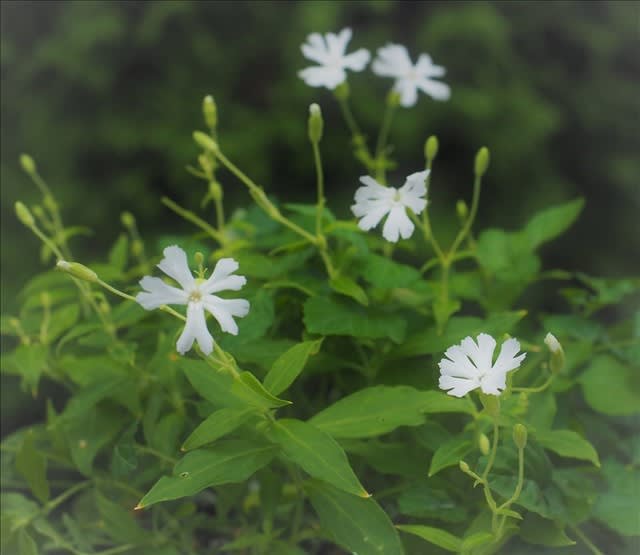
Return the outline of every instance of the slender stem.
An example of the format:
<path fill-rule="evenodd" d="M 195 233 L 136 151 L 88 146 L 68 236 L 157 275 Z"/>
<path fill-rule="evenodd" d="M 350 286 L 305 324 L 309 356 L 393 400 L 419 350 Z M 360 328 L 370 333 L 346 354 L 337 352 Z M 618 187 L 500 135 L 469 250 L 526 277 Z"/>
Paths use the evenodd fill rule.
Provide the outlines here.
<path fill-rule="evenodd" d="M 55 254 L 58 259 L 66 259 L 63 253 L 53 241 L 48 237 L 34 224 L 30 228 L 35 235 Z"/>
<path fill-rule="evenodd" d="M 353 136 L 363 136 L 352 113 L 347 99 L 343 97 L 337 97 L 338 102 L 342 113 L 345 120 L 350 131 Z"/>
<path fill-rule="evenodd" d="M 376 165 L 376 178 L 380 183 L 385 184 L 386 180 L 385 153 L 386 144 L 396 106 L 391 102 L 387 102 L 377 142 L 375 155 Z"/>
<path fill-rule="evenodd" d="M 312 140 L 312 145 L 317 181 L 317 196 L 316 219 L 316 236 L 322 236 L 322 220 L 325 203 L 326 202 L 324 194 L 324 180 L 323 169 L 320 150 L 318 142 Z"/>
<path fill-rule="evenodd" d="M 518 480 L 513 495 L 506 501 L 498 507 L 498 510 L 502 509 L 507 508 L 519 498 L 522 491 L 524 480 L 524 449 L 518 448 Z"/>
<path fill-rule="evenodd" d="M 207 233 L 216 241 L 222 244 L 223 242 L 223 238 L 218 231 L 191 211 L 185 209 L 166 197 L 162 197 L 162 203 L 170 209 L 188 221 L 192 223 Z"/>
<path fill-rule="evenodd" d="M 147 453 L 155 457 L 171 464 L 175 466 L 177 459 L 160 452 L 152 448 L 147 446 L 137 445 L 136 448 L 139 451 L 143 453 Z"/>
<path fill-rule="evenodd" d="M 218 227 L 218 230 L 221 236 L 223 236 L 225 225 L 225 218 L 224 211 L 223 202 L 222 198 L 214 197 L 214 202 L 216 214 L 216 219 Z"/>
<path fill-rule="evenodd" d="M 456 237 L 452 245 L 449 250 L 448 256 L 453 256 L 458 248 L 469 232 L 475 219 L 477 213 L 481 188 L 481 183 L 482 181 L 480 176 L 476 176 L 474 182 L 472 202 L 468 218 Z"/>
<path fill-rule="evenodd" d="M 511 388 L 513 392 L 539 393 L 547 389 L 555 379 L 555 374 L 551 374 L 544 383 L 539 386 L 535 387 L 517 387 Z"/>
<path fill-rule="evenodd" d="M 576 526 L 572 526 L 571 529 L 576 535 L 594 555 L 604 555 L 604 553 L 598 549 L 596 545 Z"/>
<path fill-rule="evenodd" d="M 483 481 L 486 481 L 490 471 L 494 463 L 496 455 L 499 438 L 499 427 L 495 418 L 494 417 L 493 424 L 493 440 L 491 449 L 488 461 L 482 476 Z"/>
<path fill-rule="evenodd" d="M 423 274 L 434 267 L 440 264 L 441 260 L 437 257 L 434 257 L 426 262 L 420 269 L 420 272 Z M 451 260 L 452 263 L 461 260 L 469 258 L 473 258 L 477 255 L 470 251 L 461 251 L 453 256 Z"/>

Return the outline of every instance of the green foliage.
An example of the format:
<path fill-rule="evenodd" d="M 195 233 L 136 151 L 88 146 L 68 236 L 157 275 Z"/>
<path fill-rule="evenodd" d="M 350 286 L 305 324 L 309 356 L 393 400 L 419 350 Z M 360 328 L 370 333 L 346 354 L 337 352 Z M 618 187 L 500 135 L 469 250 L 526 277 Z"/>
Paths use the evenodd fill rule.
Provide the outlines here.
<path fill-rule="evenodd" d="M 164 198 L 164 205 L 196 228 L 191 235 L 170 233 L 144 243 L 132 214 L 122 215 L 124 230 L 83 272 L 45 272 L 24 283 L 16 311 L 1 318 L 8 345 L 1 366 L 30 395 L 43 397 L 51 386 L 65 391 L 62 403 L 49 402 L 43 420 L 7 436 L 2 442 L 2 553 L 134 553 L 168 555 L 217 552 L 301 554 L 344 551 L 361 554 L 400 555 L 435 549 L 477 555 L 584 544 L 597 553 L 594 543 L 628 546 L 640 532 L 634 514 L 639 453 L 635 416 L 640 405 L 637 371 L 640 318 L 626 304 L 639 288 L 638 279 L 605 279 L 562 270 L 546 271 L 540 249 L 573 226 L 585 204 L 581 198 L 526 210 L 527 223 L 510 232 L 496 227 L 474 232 L 484 176 L 508 177 L 500 167 L 501 152 L 479 151 L 469 209 L 458 209 L 459 225 L 440 225 L 448 209 L 435 203 L 413 218 L 414 235 L 393 245 L 334 212 L 334 198 L 325 194 L 317 128 L 304 163 L 316 162 L 317 203 L 280 203 L 233 161 L 242 146 L 250 157 L 266 133 L 287 135 L 289 122 L 240 114 L 234 126 L 251 125 L 257 138 L 246 143 L 221 126 L 234 115 L 222 92 L 212 113 L 212 100 L 205 100 L 205 132 L 194 133 L 200 152 L 189 172 L 207 185 L 200 207 L 214 206 L 215 219 Z M 141 278 L 154 274 L 162 247 L 181 244 L 201 279 L 207 279 L 220 259 L 234 258 L 247 282 L 239 291 L 215 291 L 223 298 L 249 300 L 250 309 L 235 328 L 218 313 L 204 322 L 215 341 L 212 350 L 199 341 L 185 355 L 176 353 L 176 339 L 195 322 L 183 306 L 145 311 L 136 300 Z M 497 353 L 485 353 L 476 388 L 459 399 L 438 389 L 447 367 L 437 363 L 460 353 L 449 348 L 485 332 L 500 342 L 516 336 L 527 359 L 505 375 L 497 396 L 486 388 Z M 68 240 L 77 229 L 65 226 L 57 203 L 34 163 L 22 163 L 41 191 L 43 216 L 20 219 L 43 243 L 44 261 L 54 256 L 76 265 Z M 70 8 L 69 40 L 79 49 L 119 36 L 121 8 L 94 3 Z M 389 146 L 382 131 L 377 146 L 352 121 L 345 105 L 356 160 L 381 183 L 405 156 L 416 169 L 425 163 Z M 489 35 L 479 22 L 490 20 L 500 52 L 507 35 L 503 17 L 491 4 L 468 7 L 455 22 L 439 10 L 432 30 L 445 42 L 451 26 Z M 556 116 L 531 90 L 516 98 L 496 92 L 540 139 L 553 129 Z M 173 16 L 188 24 L 194 8 L 181 2 L 139 7 L 145 18 L 137 40 L 151 40 Z M 46 53 L 70 74 L 99 89 L 112 77 L 99 67 L 87 75 L 53 47 Z M 452 102 L 456 114 L 484 120 L 481 97 L 463 85 Z M 235 179 L 255 202 L 247 208 L 230 212 L 225 195 L 233 188 L 218 180 Z M 104 16 L 99 37 L 73 25 L 78 13 Z M 546 285 L 542 294 L 552 313 L 540 311 L 538 283 L 549 278 L 562 281 L 558 297 Z M 429 200 L 438 194 L 439 160 L 429 156 Z M 201 280 L 185 290 L 190 312 L 201 306 Z M 417 134 L 415 117 L 398 128 L 399 144 Z M 510 158 L 523 152 L 522 137 L 501 143 Z M 327 108 L 323 131 L 325 143 L 336 126 Z M 324 17 L 329 25 L 343 8 L 327 6 Z M 360 86 L 355 77 L 352 94 L 341 88 L 338 101 L 347 102 Z M 215 38 L 199 45 L 219 58 Z M 511 91 L 524 87 L 521 76 L 504 85 Z M 125 142 L 128 127 L 108 129 Z M 393 10 L 381 2 L 369 9 Z M 371 122 L 364 102 L 364 127 Z M 548 352 L 558 343 L 564 355 Z M 543 341 L 549 331 L 559 343 Z"/>

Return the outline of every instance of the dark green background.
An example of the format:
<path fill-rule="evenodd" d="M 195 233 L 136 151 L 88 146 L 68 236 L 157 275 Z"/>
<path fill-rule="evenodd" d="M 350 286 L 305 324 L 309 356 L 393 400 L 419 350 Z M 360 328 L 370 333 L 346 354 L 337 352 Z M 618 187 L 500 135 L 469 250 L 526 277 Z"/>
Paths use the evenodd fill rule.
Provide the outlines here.
<path fill-rule="evenodd" d="M 440 104 L 422 95 L 416 108 L 399 110 L 391 135 L 399 168 L 390 176 L 398 182 L 423 165 L 423 142 L 430 133 L 440 136 L 441 149 L 430 194 L 436 229 L 451 230 L 455 224 L 454 200 L 470 196 L 472 160 L 477 147 L 488 145 L 493 154 L 479 215 L 479 226 L 519 227 L 538 208 L 581 195 L 587 198 L 586 212 L 567 235 L 544 250 L 546 265 L 614 277 L 637 273 L 640 248 L 638 167 L 640 106 L 640 11 L 638 2 L 400 2 L 396 1 L 320 2 L 83 1 L 1 2 L 1 51 L 2 311 L 15 311 L 17 288 L 40 268 L 38 241 L 14 219 L 14 201 L 36 202 L 38 193 L 17 164 L 20 152 L 30 152 L 62 203 L 66 224 L 91 226 L 93 236 L 74 240 L 75 251 L 84 262 L 103 256 L 120 231 L 119 213 L 125 208 L 135 213 L 149 252 L 157 255 L 153 237 L 192 230 L 158 202 L 163 194 L 197 210 L 204 186 L 183 169 L 199 152 L 190 139 L 193 128 L 202 128 L 200 106 L 203 95 L 214 94 L 219 105 L 221 144 L 231 159 L 281 200 L 313 201 L 316 183 L 305 130 L 309 102 L 319 101 L 325 114 L 324 155 L 330 208 L 345 218 L 362 168 L 351 157 L 348 135 L 331 94 L 323 89 L 310 89 L 296 75 L 307 64 L 298 48 L 309 32 L 354 28 L 352 48 L 367 47 L 372 51 L 390 41 L 406 44 L 415 59 L 420 52 L 429 52 L 437 63 L 445 66 L 453 98 Z M 355 114 L 371 137 L 377 133 L 382 103 L 391 82 L 366 72 L 351 76 Z M 245 189 L 230 175 L 221 173 L 229 205 L 237 206 L 250 201 Z"/>

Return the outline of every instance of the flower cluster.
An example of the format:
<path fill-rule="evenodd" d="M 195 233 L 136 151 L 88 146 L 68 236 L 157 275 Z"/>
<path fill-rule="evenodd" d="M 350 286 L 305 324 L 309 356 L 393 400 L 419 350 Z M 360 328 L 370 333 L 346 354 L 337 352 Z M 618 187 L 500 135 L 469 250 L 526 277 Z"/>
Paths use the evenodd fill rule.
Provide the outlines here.
<path fill-rule="evenodd" d="M 414 65 L 405 46 L 394 44 L 388 44 L 378 50 L 372 65 L 373 71 L 376 75 L 396 79 L 392 89 L 400 95 L 400 104 L 404 107 L 413 107 L 417 102 L 419 90 L 437 100 L 447 100 L 451 94 L 448 85 L 434 79 L 445 75 L 445 69 L 441 66 L 435 65 L 427 54 L 421 54 Z M 301 47 L 304 57 L 318 64 L 300 71 L 299 75 L 307 85 L 314 87 L 323 87 L 333 90 L 345 81 L 347 77 L 346 69 L 357 72 L 364 70 L 370 59 L 370 52 L 363 48 L 346 55 L 347 46 L 352 36 L 351 29 L 345 28 L 339 34 L 329 33 L 323 35 L 314 32 L 307 37 L 307 41 Z"/>

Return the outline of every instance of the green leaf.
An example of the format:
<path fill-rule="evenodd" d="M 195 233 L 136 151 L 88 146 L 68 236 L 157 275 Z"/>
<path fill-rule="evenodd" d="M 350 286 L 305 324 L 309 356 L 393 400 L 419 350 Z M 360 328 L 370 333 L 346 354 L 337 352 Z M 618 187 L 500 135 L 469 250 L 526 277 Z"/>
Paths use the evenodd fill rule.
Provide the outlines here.
<path fill-rule="evenodd" d="M 36 394 L 41 374 L 46 367 L 47 363 L 48 349 L 43 345 L 21 345 L 16 348 L 14 352 L 7 356 L 3 355 L 2 366 L 2 370 L 21 376 L 21 384 L 23 388 L 27 388 L 32 394 Z"/>
<path fill-rule="evenodd" d="M 135 439 L 135 435 L 139 424 L 135 422 L 119 438 L 113 449 L 113 454 L 111 460 L 111 471 L 114 476 L 119 477 L 130 475 L 138 466 L 138 460 Z"/>
<path fill-rule="evenodd" d="M 203 361 L 181 359 L 179 365 L 196 391 L 203 397 L 216 405 L 233 408 L 246 408 L 250 406 L 265 410 L 271 408 L 275 408 L 289 404 L 291 402 L 279 399 L 267 391 L 254 376 L 247 372 L 242 372 L 236 379 L 224 370 L 216 370 Z"/>
<path fill-rule="evenodd" d="M 329 284 L 332 289 L 338 293 L 352 298 L 357 302 L 366 307 L 369 303 L 366 293 L 355 281 L 348 277 L 343 275 L 339 275 L 330 279 Z"/>
<path fill-rule="evenodd" d="M 350 495 L 325 483 L 314 481 L 306 487 L 311 503 L 319 518 L 322 526 L 331 536 L 335 542 L 350 552 L 360 555 L 404 555 L 404 550 L 397 533 L 385 511 L 371 498 L 364 499 Z"/>
<path fill-rule="evenodd" d="M 527 513 L 527 514 L 520 526 L 519 533 L 520 537 L 530 544 L 547 546 L 548 547 L 563 547 L 577 544 L 566 535 L 563 525 L 553 520 L 546 519 L 534 513 Z"/>
<path fill-rule="evenodd" d="M 452 299 L 445 299 L 439 296 L 433 303 L 432 307 L 434 316 L 439 330 L 440 330 L 444 327 L 451 316 L 460 310 L 462 305 L 460 301 Z"/>
<path fill-rule="evenodd" d="M 311 476 L 323 480 L 344 491 L 362 497 L 370 496 L 363 487 L 354 473 L 342 448 L 329 434 L 316 428 L 312 424 L 293 419 L 283 419 L 275 422 L 272 428 L 273 439 L 278 443 L 287 457 L 300 466 Z"/>
<path fill-rule="evenodd" d="M 315 415 L 309 422 L 313 425 L 337 438 L 357 438 L 372 437 L 387 433 L 400 426 L 417 426 L 424 422 L 425 397 L 423 392 L 408 386 L 384 386 L 380 385 L 361 390 L 342 399 Z"/>
<path fill-rule="evenodd" d="M 494 540 L 494 534 L 487 532 L 477 532 L 463 538 L 462 542 L 461 551 L 466 552 L 470 551 L 475 548 L 490 542 Z"/>
<path fill-rule="evenodd" d="M 423 391 L 422 395 L 424 403 L 424 412 L 428 414 L 449 413 L 461 413 L 474 414 L 476 411 L 474 404 L 469 398 L 456 398 L 441 391 Z"/>
<path fill-rule="evenodd" d="M 250 418 L 252 414 L 255 414 L 254 410 L 249 408 L 244 409 L 228 408 L 223 408 L 213 413 L 194 430 L 185 441 L 182 447 L 182 451 L 188 451 L 213 442 L 231 432 L 240 426 Z"/>
<path fill-rule="evenodd" d="M 420 356 L 444 352 L 450 346 L 460 342 L 464 337 L 469 336 L 475 337 L 480 333 L 486 333 L 496 336 L 510 332 L 521 319 L 526 315 L 526 311 L 515 311 L 492 314 L 484 320 L 476 317 L 453 317 L 449 320 L 441 335 L 434 326 L 408 337 L 405 341 L 388 355 L 392 359 Z"/>
<path fill-rule="evenodd" d="M 100 517 L 104 524 L 105 529 L 112 539 L 121 544 L 130 543 L 137 543 L 144 539 L 147 534 L 145 530 L 138 526 L 135 519 L 131 517 L 130 507 L 124 507 L 108 499 L 96 491 L 96 503 Z"/>
<path fill-rule="evenodd" d="M 29 430 L 24 436 L 24 439 L 20 448 L 16 454 L 15 463 L 17 469 L 27 482 L 33 493 L 41 502 L 45 503 L 49 498 L 50 492 L 46 474 L 47 462 L 46 458 L 36 451 L 34 446 L 33 431 Z"/>
<path fill-rule="evenodd" d="M 128 378 L 125 376 L 116 376 L 98 380 L 81 391 L 71 398 L 60 417 L 63 422 L 80 421 L 88 412 L 92 411 L 99 402 L 113 394 L 124 384 L 128 384 Z"/>
<path fill-rule="evenodd" d="M 127 234 L 121 233 L 109 253 L 108 260 L 109 266 L 120 272 L 124 271 L 127 263 L 129 242 Z"/>
<path fill-rule="evenodd" d="M 402 514 L 415 517 L 435 519 L 448 522 L 465 522 L 469 517 L 464 503 L 457 501 L 444 489 L 436 489 L 430 484 L 431 480 L 421 479 L 422 480 L 409 482 L 404 491 L 398 496 L 398 507 Z"/>
<path fill-rule="evenodd" d="M 603 465 L 603 471 L 607 484 L 607 488 L 597 499 L 593 511 L 594 516 L 610 528 L 626 536 L 640 536 L 640 520 L 638 516 L 638 499 L 640 499 L 640 472 L 637 467 L 624 466 L 613 460 L 606 460 Z"/>
<path fill-rule="evenodd" d="M 27 533 L 25 529 L 21 529 L 18 534 L 18 543 L 19 555 L 39 555 L 39 551 L 38 546 L 33 538 Z"/>
<path fill-rule="evenodd" d="M 406 328 L 406 321 L 400 316 L 396 314 L 377 311 L 373 309 L 365 309 L 358 305 L 346 303 L 331 297 L 316 296 L 308 299 L 304 305 L 304 322 L 307 329 L 310 333 L 322 335 L 344 335 L 374 339 L 379 338 L 388 338 L 399 344 L 404 339 Z"/>
<path fill-rule="evenodd" d="M 584 199 L 579 198 L 569 202 L 551 207 L 539 212 L 529 220 L 523 231 L 523 233 L 532 249 L 536 249 L 542 244 L 558 236 L 571 226 L 578 217 L 584 206 Z"/>
<path fill-rule="evenodd" d="M 477 257 L 481 265 L 487 272 L 503 282 L 511 284 L 526 284 L 533 280 L 540 268 L 540 260 L 533 252 L 527 238 L 520 233 L 514 232 L 508 232 L 498 229 L 489 229 L 482 232 L 478 238 L 477 251 Z"/>
<path fill-rule="evenodd" d="M 462 543 L 461 539 L 441 529 L 422 525 L 395 525 L 400 530 L 415 535 L 441 548 L 458 554 L 461 551 Z"/>
<path fill-rule="evenodd" d="M 56 309 L 51 312 L 50 321 L 46 335 L 48 343 L 52 342 L 65 332 L 74 326 L 78 319 L 80 310 L 77 304 L 67 305 L 60 308 Z"/>
<path fill-rule="evenodd" d="M 450 466 L 457 465 L 464 457 L 468 453 L 472 450 L 473 445 L 470 440 L 463 437 L 455 437 L 443 444 L 437 449 L 432 458 L 428 474 L 431 477 L 441 470 Z"/>
<path fill-rule="evenodd" d="M 324 339 L 320 339 L 315 341 L 308 341 L 297 344 L 290 348 L 278 358 L 265 378 L 264 383 L 265 388 L 275 395 L 277 395 L 286 390 L 295 380 L 305 367 L 308 359 L 311 355 L 317 354 Z"/>
<path fill-rule="evenodd" d="M 535 432 L 534 436 L 537 442 L 545 448 L 554 452 L 561 456 L 589 461 L 599 468 L 600 464 L 597 452 L 589 442 L 573 431 L 567 430 L 540 430 Z"/>
<path fill-rule="evenodd" d="M 629 367 L 619 362 L 610 355 L 600 355 L 595 358 L 583 374 L 579 378 L 586 401 L 596 411 L 610 415 L 630 415 L 640 412 L 640 373 L 634 371 Z"/>
<path fill-rule="evenodd" d="M 368 254 L 362 261 L 360 268 L 360 275 L 368 282 L 376 287 L 385 288 L 399 288 L 410 287 L 412 284 L 421 279 L 421 275 L 419 271 L 413 267 L 396 262 L 386 257 L 374 254 Z"/>
<path fill-rule="evenodd" d="M 194 451 L 189 453 L 176 464 L 171 477 L 162 477 L 141 500 L 136 508 L 141 509 L 159 502 L 176 499 L 192 495 L 206 488 L 224 484 L 242 482 L 249 478 L 252 474 L 270 462 L 277 452 L 277 448 L 273 446 L 257 445 L 251 442 L 242 440 L 226 440 L 218 443 L 213 448 Z"/>

